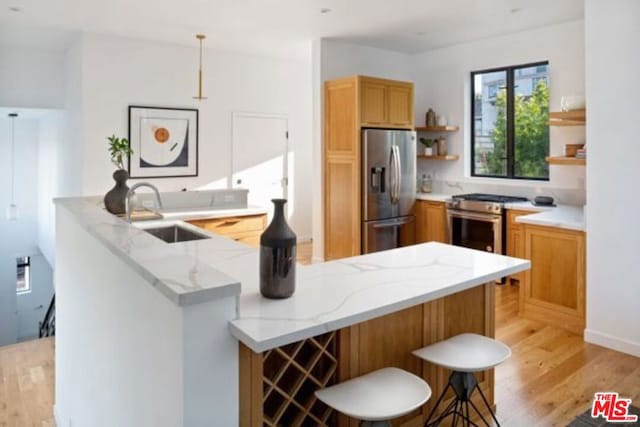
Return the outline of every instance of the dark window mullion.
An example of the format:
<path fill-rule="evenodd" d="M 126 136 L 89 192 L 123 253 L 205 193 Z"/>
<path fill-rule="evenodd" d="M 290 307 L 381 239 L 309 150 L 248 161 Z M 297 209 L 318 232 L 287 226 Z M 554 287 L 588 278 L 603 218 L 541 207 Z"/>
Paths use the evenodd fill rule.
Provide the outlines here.
<path fill-rule="evenodd" d="M 515 83 L 514 85 L 515 77 L 515 72 L 514 68 L 509 68 L 506 70 L 507 78 L 507 107 L 507 140 L 506 142 L 507 146 L 507 177 L 512 179 L 515 175 Z"/>

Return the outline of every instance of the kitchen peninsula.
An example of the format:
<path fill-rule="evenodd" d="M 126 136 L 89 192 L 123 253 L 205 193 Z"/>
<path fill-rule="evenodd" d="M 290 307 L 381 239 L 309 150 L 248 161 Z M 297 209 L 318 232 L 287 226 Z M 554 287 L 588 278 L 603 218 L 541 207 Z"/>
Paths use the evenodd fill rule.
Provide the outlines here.
<path fill-rule="evenodd" d="M 131 225 L 105 212 L 93 198 L 57 199 L 57 233 L 56 286 L 58 309 L 56 355 L 56 412 L 59 425 L 184 426 L 289 425 L 346 422 L 314 399 L 313 389 L 382 367 L 394 365 L 421 374 L 438 394 L 446 379 L 445 371 L 423 364 L 410 355 L 411 350 L 462 332 L 475 332 L 493 336 L 493 280 L 528 269 L 530 262 L 433 242 L 308 266 L 298 266 L 296 294 L 287 300 L 265 300 L 258 292 L 258 251 L 254 248 L 207 232 L 175 219 Z M 173 224 L 204 235 L 204 239 L 168 244 L 142 229 L 162 224 Z M 493 373 L 488 371 L 481 374 L 482 386 L 493 396 Z M 429 405 L 402 419 L 408 422 L 425 414 Z M 91 394 L 91 400 L 78 398 Z"/>

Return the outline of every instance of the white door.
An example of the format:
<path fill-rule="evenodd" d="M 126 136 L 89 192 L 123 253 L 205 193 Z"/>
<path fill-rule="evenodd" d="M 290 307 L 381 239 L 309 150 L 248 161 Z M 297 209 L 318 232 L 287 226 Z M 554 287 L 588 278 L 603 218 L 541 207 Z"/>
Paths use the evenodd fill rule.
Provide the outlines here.
<path fill-rule="evenodd" d="M 271 217 L 272 209 L 271 199 L 278 198 L 287 198 L 288 194 L 288 121 L 286 116 L 252 113 L 233 113 L 232 140 L 232 187 L 249 189 L 248 199 L 249 205 L 265 207 L 269 210 L 269 217 Z"/>

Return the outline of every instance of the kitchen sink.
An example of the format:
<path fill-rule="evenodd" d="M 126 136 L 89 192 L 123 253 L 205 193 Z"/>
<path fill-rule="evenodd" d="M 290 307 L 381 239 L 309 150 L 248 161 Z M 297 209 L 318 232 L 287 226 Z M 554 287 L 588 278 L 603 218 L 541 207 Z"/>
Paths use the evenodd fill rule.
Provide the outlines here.
<path fill-rule="evenodd" d="M 168 243 L 176 243 L 190 241 L 200 240 L 209 238 L 209 236 L 195 232 L 179 225 L 172 225 L 168 226 L 151 228 L 143 228 L 144 231 Z"/>

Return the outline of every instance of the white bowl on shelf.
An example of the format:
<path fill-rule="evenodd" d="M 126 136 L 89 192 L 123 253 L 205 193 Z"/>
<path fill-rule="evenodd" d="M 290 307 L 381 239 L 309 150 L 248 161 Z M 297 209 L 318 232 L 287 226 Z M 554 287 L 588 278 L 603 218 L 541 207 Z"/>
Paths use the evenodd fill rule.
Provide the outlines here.
<path fill-rule="evenodd" d="M 565 112 L 569 111 L 585 109 L 586 105 L 586 100 L 584 95 L 573 95 L 569 96 L 563 96 L 561 99 L 561 110 Z"/>

